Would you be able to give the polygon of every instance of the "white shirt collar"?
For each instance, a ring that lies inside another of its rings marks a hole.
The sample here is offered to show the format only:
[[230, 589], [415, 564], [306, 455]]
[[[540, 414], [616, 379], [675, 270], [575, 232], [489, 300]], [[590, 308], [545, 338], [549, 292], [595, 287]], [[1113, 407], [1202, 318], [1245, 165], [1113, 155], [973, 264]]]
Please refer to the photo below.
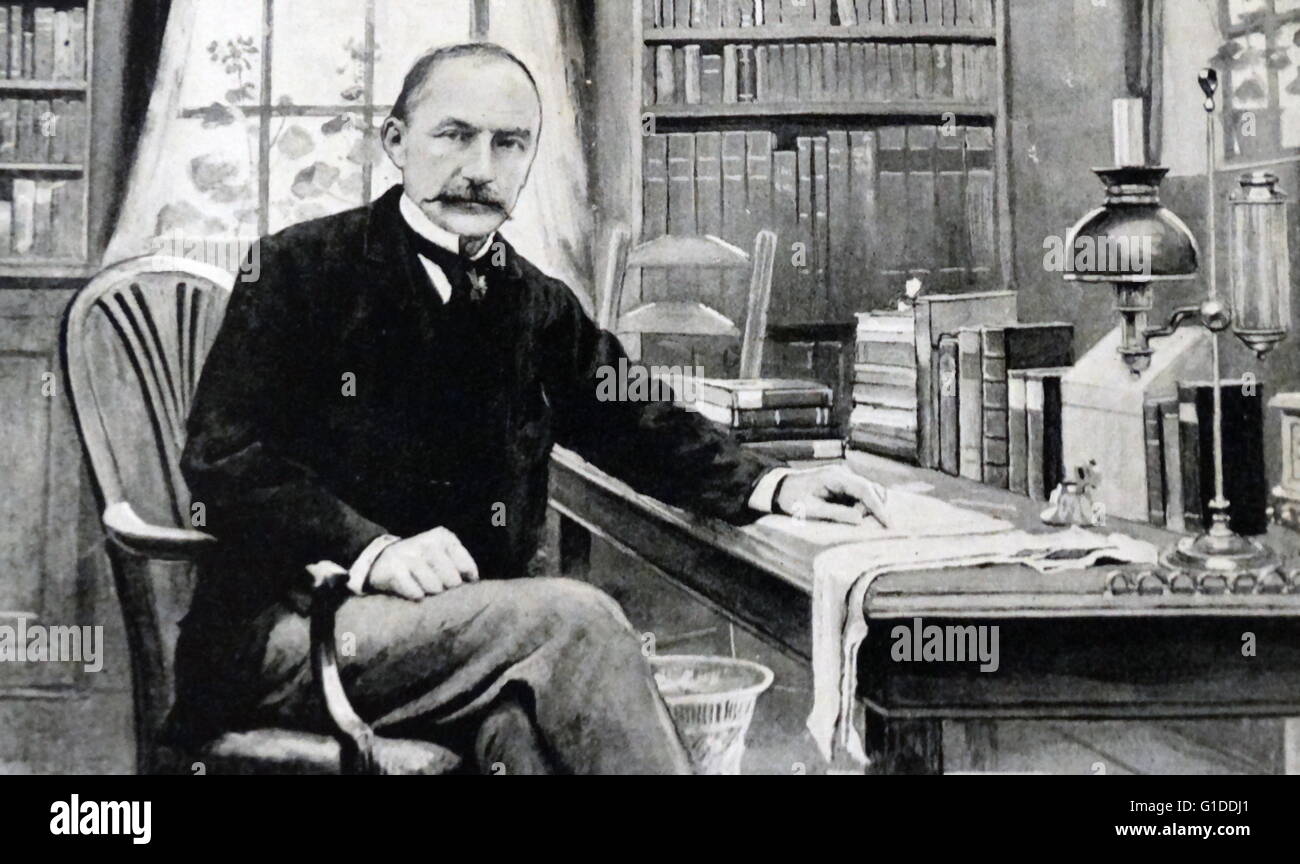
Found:
[[[432, 221], [404, 191], [400, 198], [399, 209], [406, 222], [415, 232], [439, 247], [455, 254], [460, 254], [460, 236], [446, 230]], [[488, 236], [476, 253], [469, 260], [477, 260], [484, 256], [491, 247], [495, 238], [495, 232]]]

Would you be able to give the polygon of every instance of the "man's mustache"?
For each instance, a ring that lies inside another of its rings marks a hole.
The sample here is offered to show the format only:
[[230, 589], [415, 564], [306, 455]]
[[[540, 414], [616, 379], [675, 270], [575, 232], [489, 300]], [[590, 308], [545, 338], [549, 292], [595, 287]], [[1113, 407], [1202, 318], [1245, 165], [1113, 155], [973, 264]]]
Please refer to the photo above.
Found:
[[500, 212], [504, 213], [506, 209], [503, 201], [488, 193], [470, 189], [465, 191], [449, 192], [442, 193], [427, 201], [453, 206], [472, 204], [490, 207]]

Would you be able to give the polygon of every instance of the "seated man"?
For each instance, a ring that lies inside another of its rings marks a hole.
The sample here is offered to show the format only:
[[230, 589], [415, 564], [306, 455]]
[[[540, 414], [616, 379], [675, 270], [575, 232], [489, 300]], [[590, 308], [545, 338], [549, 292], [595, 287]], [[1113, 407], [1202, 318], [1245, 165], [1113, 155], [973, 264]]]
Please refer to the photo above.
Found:
[[194, 737], [254, 724], [324, 729], [323, 707], [311, 685], [308, 622], [297, 581], [307, 566], [347, 568], [355, 594], [337, 613], [345, 687], [359, 714], [383, 734], [449, 742], [473, 753], [484, 771], [501, 762], [508, 772], [689, 772], [689, 765], [634, 633], [611, 597], [574, 580], [523, 577], [538, 546], [547, 500], [548, 454], [556, 440], [656, 498], [739, 523], [771, 508], [857, 522], [881, 503], [881, 489], [843, 468], [794, 473], [740, 450], [695, 415], [665, 404], [598, 401], [596, 371], [625, 357], [616, 339], [594, 326], [566, 286], [542, 273], [497, 236], [529, 175], [541, 126], [541, 104], [532, 75], [516, 57], [494, 44], [468, 44], [437, 50], [415, 63], [382, 130], [383, 145], [404, 179], [371, 205], [298, 225], [262, 240], [260, 279], [237, 287], [204, 369], [191, 416], [182, 470], [221, 544], [219, 557], [206, 564], [177, 649], [178, 723]]

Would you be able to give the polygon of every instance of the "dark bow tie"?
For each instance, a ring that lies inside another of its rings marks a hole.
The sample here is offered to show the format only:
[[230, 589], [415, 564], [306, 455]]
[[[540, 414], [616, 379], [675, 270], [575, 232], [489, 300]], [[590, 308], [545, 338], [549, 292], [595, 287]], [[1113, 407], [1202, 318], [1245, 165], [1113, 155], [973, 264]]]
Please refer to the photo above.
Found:
[[465, 245], [465, 238], [460, 238], [461, 253], [452, 252], [435, 243], [407, 226], [408, 237], [414, 252], [429, 260], [442, 270], [452, 288], [452, 295], [447, 305], [452, 306], [481, 300], [486, 291], [486, 282], [476, 261], [472, 260], [464, 253]]

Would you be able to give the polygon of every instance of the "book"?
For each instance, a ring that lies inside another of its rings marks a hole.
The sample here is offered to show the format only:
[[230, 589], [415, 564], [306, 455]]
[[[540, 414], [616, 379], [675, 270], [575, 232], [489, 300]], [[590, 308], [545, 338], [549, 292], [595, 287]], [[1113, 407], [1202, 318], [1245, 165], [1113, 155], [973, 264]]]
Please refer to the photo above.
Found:
[[898, 101], [910, 101], [916, 99], [915, 82], [914, 53], [914, 46], [908, 43], [894, 43], [889, 46], [891, 74], [893, 86], [893, 100]]
[[798, 161], [798, 220], [799, 232], [797, 242], [801, 244], [805, 265], [803, 269], [810, 277], [799, 281], [800, 292], [792, 296], [792, 313], [797, 314], [804, 320], [819, 320], [819, 312], [816, 301], [821, 288], [818, 253], [819, 249], [815, 235], [813, 145], [812, 137], [800, 136], [796, 141]]
[[995, 259], [996, 255], [994, 206], [994, 184], [992, 158], [993, 132], [989, 127], [967, 127], [966, 142], [967, 146], [966, 205], [965, 211], [970, 253], [971, 284], [978, 288], [987, 288], [993, 284], [996, 271]]
[[35, 34], [31, 31], [27, 31], [22, 34], [22, 78], [31, 79], [35, 78]]
[[643, 106], [652, 106], [658, 102], [658, 75], [656, 61], [657, 48], [653, 46], [643, 46], [642, 51], [642, 72], [641, 81], [642, 89], [641, 98]]
[[856, 293], [849, 288], [853, 282], [862, 278], [861, 271], [849, 268], [853, 258], [849, 251], [854, 244], [854, 232], [862, 230], [848, 221], [852, 197], [848, 132], [841, 130], [829, 130], [826, 137], [827, 179], [827, 236], [825, 249], [827, 256], [826, 278], [828, 303], [825, 314], [832, 320], [844, 320], [856, 311], [854, 306], [847, 301]]
[[[1264, 385], [1260, 381], [1236, 379], [1221, 382], [1224, 493], [1228, 501], [1229, 527], [1236, 533], [1247, 536], [1264, 534], [1268, 526], [1268, 485], [1264, 459], [1263, 428]], [[1189, 405], [1197, 416], [1198, 495], [1188, 499], [1186, 486], [1183, 494], [1199, 517], [1199, 531], [1209, 527], [1211, 514], [1210, 503], [1215, 494], [1214, 481], [1213, 412], [1214, 388], [1210, 382], [1179, 382], [1180, 412], [1183, 405]], [[1183, 452], [1184, 463], [1191, 454]], [[1189, 531], [1194, 520], [1188, 518]]]
[[[723, 217], [722, 161], [722, 132], [701, 132], [696, 134], [695, 151], [696, 157], [695, 172], [696, 222], [695, 233], [730, 239], [724, 232]], [[734, 319], [739, 318], [744, 306], [736, 307], [726, 302], [726, 280], [723, 271], [698, 270], [692, 274], [692, 282], [697, 288], [694, 298], [713, 308], [722, 310]]]
[[62, 122], [63, 129], [62, 133], [65, 139], [64, 149], [67, 162], [81, 162], [86, 159], [87, 135], [87, 126], [86, 105], [84, 100], [78, 99], [67, 100], [65, 108], [65, 116]]
[[84, 178], [64, 180], [61, 185], [62, 193], [54, 216], [56, 223], [56, 254], [83, 260], [86, 253], [85, 246], [86, 237], [85, 182]]
[[824, 42], [821, 46], [821, 51], [823, 99], [827, 101], [833, 101], [838, 98], [839, 82], [837, 48], [834, 42]]
[[875, 271], [874, 244], [871, 239], [877, 237], [876, 206], [876, 134], [872, 131], [854, 131], [849, 134], [850, 158], [850, 191], [847, 219], [850, 226], [856, 226], [856, 230], [850, 232], [846, 247], [836, 253], [843, 256], [843, 270], [851, 275], [845, 284], [837, 286], [846, 303], [855, 309], [882, 308], [889, 298], [882, 296]]
[[0, 99], [0, 162], [12, 162], [17, 160], [18, 102], [12, 98]]
[[736, 48], [736, 61], [737, 101], [741, 103], [751, 103], [755, 101], [756, 95], [754, 49], [752, 45], [741, 45]]
[[909, 389], [915, 393], [917, 376], [915, 368], [888, 365], [864, 363], [855, 363], [853, 369], [853, 379], [855, 383], [879, 385]]
[[770, 131], [749, 132], [746, 138], [746, 217], [742, 222], [745, 226], [745, 237], [748, 241], [746, 247], [752, 247], [754, 238], [758, 231], [765, 230], [778, 231], [779, 227], [773, 213], [773, 160], [774, 136]]
[[8, 256], [12, 254], [13, 210], [13, 201], [0, 200], [0, 256]]
[[37, 181], [34, 186], [34, 192], [32, 216], [33, 228], [33, 239], [32, 254], [43, 257], [49, 257], [53, 251], [52, 223], [51, 218], [52, 201], [51, 184], [47, 181]]
[[877, 130], [878, 151], [877, 155], [878, 173], [876, 196], [878, 234], [875, 239], [879, 289], [886, 298], [902, 297], [907, 276], [907, 250], [909, 227], [907, 176], [907, 128], [902, 126], [884, 126]]
[[[1178, 388], [1179, 407], [1178, 411], [1179, 425], [1178, 462], [1181, 479], [1181, 506], [1183, 527], [1179, 530], [1195, 533], [1203, 531], [1206, 526], [1201, 505], [1202, 497], [1202, 484], [1200, 443], [1201, 437], [1195, 390], [1180, 384]], [[1167, 526], [1175, 527], [1177, 520], [1172, 521], [1167, 517]], [[1211, 474], [1210, 483], [1214, 480]]]
[[965, 127], [947, 124], [936, 127], [935, 172], [935, 254], [936, 272], [932, 274], [931, 284], [938, 293], [954, 293], [962, 291], [968, 280], [966, 265], [970, 256], [965, 220]]
[[67, 139], [69, 119], [69, 110], [67, 101], [62, 99], [53, 99], [50, 108], [53, 120], [51, 128], [52, 133], [49, 137], [47, 159], [52, 163], [61, 163], [69, 161], [67, 150]]
[[982, 416], [982, 474], [985, 483], [998, 488], [1008, 488], [1008, 448], [1006, 332], [1002, 327], [980, 327], [983, 411]]
[[[959, 470], [960, 476], [976, 480], [983, 480], [983, 380], [980, 331], [974, 327], [965, 327], [958, 330], [958, 406]], [[920, 428], [926, 428], [924, 418]]]
[[13, 252], [18, 255], [28, 255], [32, 253], [34, 244], [34, 233], [35, 181], [25, 178], [13, 178]]
[[673, 14], [673, 22], [672, 26], [679, 28], [692, 27], [692, 4], [693, 0], [665, 0], [665, 18], [668, 10], [668, 5], [671, 1]]
[[798, 214], [798, 173], [796, 152], [778, 151], [773, 154], [773, 219], [778, 235], [778, 244], [774, 264], [774, 274], [769, 316], [770, 321], [785, 323], [794, 316], [794, 299], [801, 294], [801, 276], [797, 262], [797, 244], [801, 235]]
[[674, 75], [673, 47], [666, 45], [656, 47], [655, 76], [655, 104], [670, 104], [676, 101], [676, 83]]
[[663, 5], [662, 0], [642, 0], [642, 19], [643, 27], [647, 29], [651, 29], [664, 26], [663, 19]]
[[948, 101], [953, 99], [952, 46], [947, 44], [936, 44], [931, 47], [932, 67], [933, 69], [930, 82], [932, 98]]
[[787, 427], [783, 426], [727, 430], [729, 437], [738, 443], [743, 444], [777, 441], [812, 440], [823, 440], [832, 436], [834, 432], [826, 427]]
[[939, 438], [939, 458], [938, 467], [947, 474], [958, 476], [960, 471], [959, 408], [959, 354], [956, 334], [946, 334], [941, 337], [937, 351], [938, 357], [939, 408], [938, 412]]
[[722, 56], [717, 54], [709, 54], [701, 56], [701, 103], [714, 105], [723, 103]]
[[51, 103], [47, 100], [41, 99], [34, 102], [32, 107], [33, 117], [33, 150], [31, 155], [32, 161], [43, 162], [50, 162], [50, 140], [57, 124], [51, 120]]
[[[9, 26], [9, 12], [7, 7], [0, 6], [0, 79], [9, 77], [9, 53], [10, 49]], [[0, 242], [5, 242], [4, 238], [0, 238]]]
[[33, 77], [43, 80], [51, 80], [54, 76], [54, 9], [50, 7], [35, 7], [33, 11]]
[[937, 127], [930, 125], [918, 125], [907, 128], [908, 159], [907, 192], [908, 230], [905, 254], [909, 277], [921, 279], [924, 285], [932, 285], [930, 276], [937, 259], [938, 236], [936, 231], [935, 186], [935, 146]]
[[1148, 520], [1151, 524], [1164, 527], [1165, 523], [1165, 483], [1163, 462], [1164, 450], [1163, 412], [1165, 405], [1176, 406], [1176, 400], [1148, 399], [1144, 404], [1144, 421], [1146, 452], [1146, 472], [1148, 515]]
[[74, 7], [69, 12], [69, 39], [71, 47], [69, 74], [72, 79], [81, 80], [87, 78], [86, 64], [87, 48], [86, 10], [82, 7]]
[[696, 147], [696, 137], [689, 133], [672, 133], [668, 135], [667, 168], [668, 190], [668, 233], [676, 235], [697, 235], [697, 206], [695, 177]]
[[756, 46], [753, 52], [754, 72], [753, 101], [765, 103], [772, 101], [772, 95], [769, 80], [769, 73], [768, 50], [767, 46]]
[[919, 99], [929, 99], [934, 96], [933, 79], [934, 65], [933, 67], [932, 45], [919, 43], [914, 46], [914, 96]]
[[911, 462], [915, 460], [915, 417], [912, 412], [857, 406], [851, 412], [847, 440], [848, 446], [865, 451]]
[[830, 422], [830, 409], [826, 407], [807, 407], [740, 409], [724, 407], [705, 402], [697, 402], [695, 407], [699, 414], [714, 423], [737, 429], [743, 429], [777, 427], [806, 427], [815, 426], [826, 427]]
[[1061, 429], [1061, 378], [1068, 368], [1027, 369], [1025, 373], [1026, 387], [1025, 401], [1026, 421], [1026, 439], [1028, 459], [1027, 478], [1027, 490], [1030, 498], [1046, 502], [1064, 476]]
[[690, 0], [689, 26], [693, 28], [701, 28], [706, 26], [706, 0]]
[[884, 340], [880, 339], [858, 340], [856, 348], [855, 362], [876, 365], [883, 365], [903, 367], [916, 367], [916, 352], [912, 334], [908, 332], [906, 341]]
[[696, 404], [704, 403], [737, 410], [803, 407], [831, 407], [833, 403], [833, 392], [831, 388], [818, 382], [807, 380], [775, 378], [753, 379], [696, 379]]
[[739, 102], [738, 61], [737, 46], [728, 44], [723, 47], [723, 71], [722, 75], [723, 87], [723, 103], [732, 104]]
[[[747, 134], [742, 131], [726, 131], [721, 134], [721, 237], [747, 251], [752, 249], [753, 240], [747, 208]], [[728, 314], [744, 315], [747, 299], [747, 271], [727, 270], [722, 273]]]
[[1002, 291], [961, 294], [922, 294], [916, 298], [913, 313], [916, 331], [915, 338], [920, 436], [921, 450], [917, 458], [924, 467], [938, 468], [938, 445], [935, 418], [938, 413], [938, 399], [932, 355], [942, 335], [956, 333], [964, 326], [1001, 325], [1017, 320], [1015, 292]]
[[854, 405], [865, 405], [877, 407], [903, 409], [915, 411], [915, 387], [855, 382], [852, 386], [851, 394]]
[[9, 25], [8, 29], [10, 42], [9, 49], [9, 72], [8, 77], [16, 79], [24, 77], [24, 60], [23, 56], [24, 40], [24, 6], [14, 4], [9, 7]]
[[1183, 476], [1181, 442], [1182, 438], [1179, 403], [1177, 399], [1168, 399], [1157, 402], [1161, 424], [1162, 498], [1164, 509], [1159, 523], [1170, 530], [1180, 532], [1186, 530], [1184, 506]]
[[37, 140], [39, 131], [36, 125], [35, 104], [32, 100], [22, 99], [17, 101], [17, 145], [16, 149], [17, 161], [24, 162], [36, 161], [36, 156], [39, 145]]
[[1009, 491], [1028, 494], [1028, 454], [1026, 402], [1027, 396], [1026, 369], [1009, 369], [1007, 373], [1007, 445], [1008, 461], [1007, 466]]
[[827, 140], [821, 136], [813, 139], [813, 242], [815, 249], [813, 259], [816, 263], [816, 275], [810, 311], [814, 321], [826, 321], [829, 301], [827, 270], [831, 257], [831, 227], [829, 223], [829, 197], [831, 190], [827, 165]]
[[837, 460], [843, 458], [845, 451], [844, 440], [839, 438], [825, 438], [821, 439], [768, 441], [764, 442], [753, 442], [743, 445], [747, 448], [779, 460], [789, 461], [812, 460]]
[[701, 104], [701, 51], [699, 45], [688, 45], [683, 48], [683, 61], [684, 75], [682, 95], [682, 101], [686, 104]]
[[853, 69], [851, 44], [846, 42], [835, 43], [837, 76], [837, 89], [836, 98], [840, 101], [851, 101], [853, 97]]
[[[642, 243], [665, 235], [668, 231], [668, 140], [665, 134], [654, 134], [645, 137], [643, 145], [642, 198]], [[647, 302], [666, 298], [667, 272], [662, 268], [645, 268], [640, 271], [640, 299]]]
[[838, 23], [843, 26], [856, 26], [858, 22], [854, 0], [835, 0], [835, 6]]
[[812, 67], [810, 47], [806, 44], [800, 43], [793, 46], [796, 62], [796, 99], [800, 101], [815, 99], [812, 82]]

